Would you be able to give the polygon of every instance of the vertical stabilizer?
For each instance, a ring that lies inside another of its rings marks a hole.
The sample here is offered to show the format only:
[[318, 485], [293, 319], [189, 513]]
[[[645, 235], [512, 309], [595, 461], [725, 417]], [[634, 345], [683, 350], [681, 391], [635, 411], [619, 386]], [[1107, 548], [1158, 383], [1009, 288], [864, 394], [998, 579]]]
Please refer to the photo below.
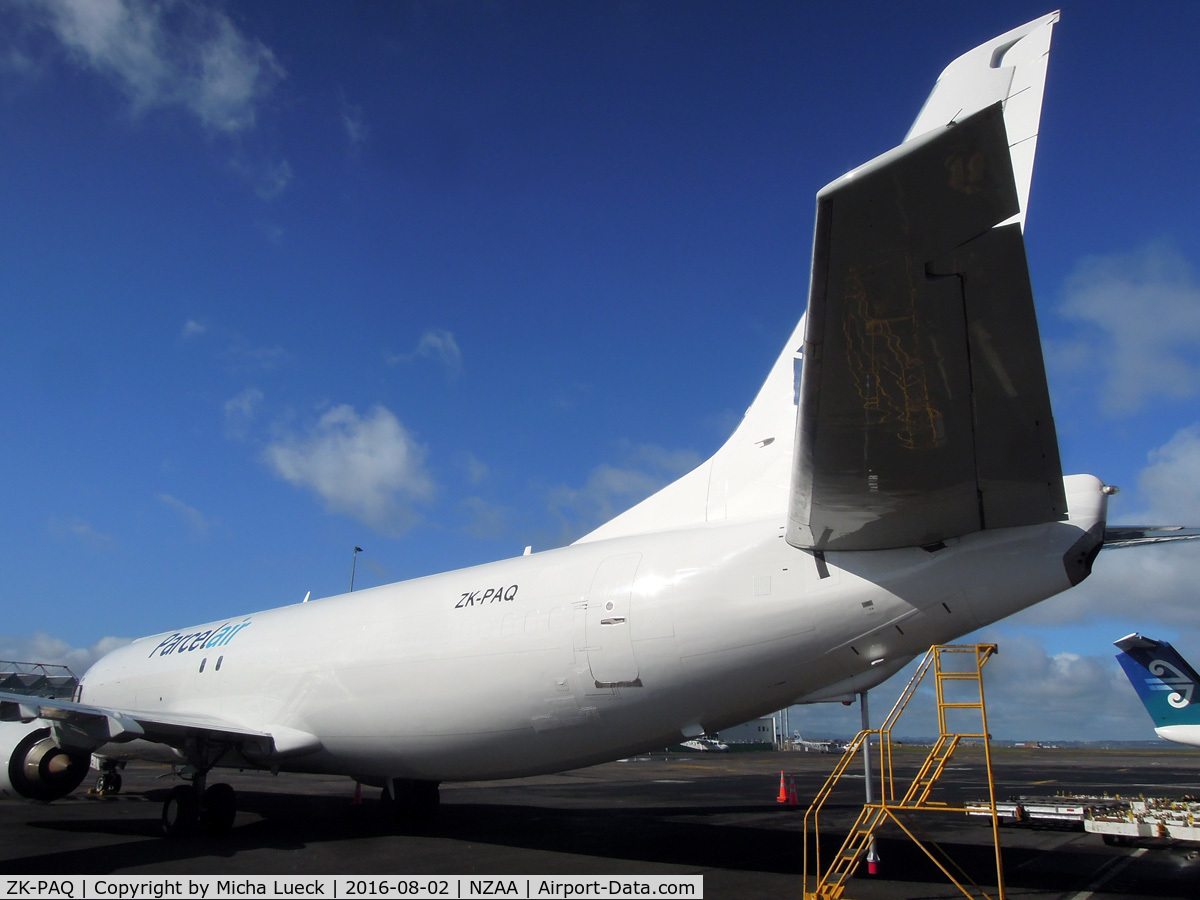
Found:
[[1153, 640], [1134, 632], [1113, 643], [1122, 651], [1117, 658], [1154, 723], [1157, 734], [1165, 739], [1200, 747], [1200, 676], [1168, 642]]
[[691, 472], [579, 540], [583, 542], [698, 525], [708, 522], [777, 514], [782, 522], [787, 506], [792, 464], [797, 395], [804, 320], [802, 316], [736, 430], [714, 455]]
[[823, 550], [870, 550], [931, 544], [983, 530], [1035, 525], [1067, 518], [1060, 460], [1022, 235], [1050, 34], [1055, 13], [982, 44], [946, 68], [904, 143], [832, 182], [819, 192], [787, 537], [793, 546]]
[[[588, 541], [758, 516], [778, 515], [793, 546], [826, 549], [874, 549], [927, 543], [977, 530], [1052, 521], [1066, 517], [1059, 461], [1019, 224], [1024, 221], [1051, 31], [1057, 12], [986, 42], [945, 69], [903, 145], [834, 182], [819, 194], [809, 306], [733, 436], [704, 464], [583, 538]], [[880, 245], [881, 223], [895, 226]]]
[[1020, 211], [1002, 224], [1017, 223], [1024, 227], [1036, 148], [1052, 30], [1061, 13], [1056, 11], [988, 41], [956, 59], [944, 70], [905, 139], [906, 141], [959, 120], [996, 102], [1002, 103]]

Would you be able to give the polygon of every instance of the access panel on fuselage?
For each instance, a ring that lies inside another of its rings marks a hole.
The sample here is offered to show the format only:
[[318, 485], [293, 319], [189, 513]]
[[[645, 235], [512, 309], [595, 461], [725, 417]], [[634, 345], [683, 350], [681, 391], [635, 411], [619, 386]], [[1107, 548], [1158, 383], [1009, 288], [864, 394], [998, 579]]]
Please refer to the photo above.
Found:
[[631, 553], [605, 559], [598, 568], [587, 600], [586, 617], [586, 643], [589, 667], [598, 687], [639, 685], [639, 670], [633, 651], [630, 621], [633, 587], [637, 570], [641, 560], [641, 554]]

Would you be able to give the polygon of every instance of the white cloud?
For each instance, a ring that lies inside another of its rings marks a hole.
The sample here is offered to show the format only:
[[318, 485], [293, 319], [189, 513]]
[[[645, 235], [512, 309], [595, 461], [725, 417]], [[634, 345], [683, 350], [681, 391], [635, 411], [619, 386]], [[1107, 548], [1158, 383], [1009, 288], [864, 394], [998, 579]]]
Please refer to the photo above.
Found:
[[293, 173], [290, 165], [285, 158], [277, 163], [267, 164], [257, 178], [255, 189], [256, 194], [263, 200], [274, 200], [282, 194], [293, 178]]
[[196, 112], [207, 127], [225, 131], [237, 131], [254, 125], [255, 105], [285, 73], [270, 50], [259, 42], [243, 36], [225, 15], [215, 10], [206, 10], [208, 38], [194, 46], [200, 62], [200, 71], [191, 73], [184, 93], [188, 103]]
[[[1095, 563], [1092, 575], [1079, 586], [1042, 602], [1013, 618], [1026, 627], [1094, 624], [1107, 620], [1113, 622], [1113, 630], [1141, 630], [1153, 633], [1156, 628], [1200, 629], [1200, 604], [1197, 600], [1195, 587], [1200, 581], [1200, 545], [1184, 544], [1104, 550]], [[1113, 640], [1121, 635], [1114, 632]]]
[[100, 72], [126, 94], [135, 113], [171, 106], [187, 109], [209, 133], [235, 134], [255, 126], [257, 109], [286, 74], [270, 49], [255, 39], [243, 35], [223, 11], [203, 3], [154, 3], [147, 0], [30, 0], [40, 22], [60, 40], [78, 65]]
[[436, 488], [424, 465], [426, 449], [417, 443], [389, 410], [377, 405], [368, 416], [362, 417], [348, 404], [328, 410], [311, 429], [302, 434], [290, 433], [267, 447], [263, 456], [279, 476], [296, 485], [308, 488], [321, 497], [330, 511], [349, 515], [385, 534], [401, 534], [418, 520], [413, 504], [432, 500]]
[[185, 340], [209, 336], [217, 343], [223, 345], [216, 351], [233, 372], [263, 372], [275, 370], [291, 360], [291, 354], [279, 345], [255, 345], [241, 334], [228, 328], [201, 320], [189, 319], [183, 327], [181, 334]]
[[600, 525], [639, 502], [696, 466], [702, 461], [696, 453], [684, 450], [669, 450], [655, 445], [645, 444], [640, 445], [624, 444], [619, 449], [621, 458], [618, 464], [603, 463], [592, 469], [582, 487], [558, 486], [550, 491], [549, 502], [550, 511], [560, 518], [563, 528], [559, 538], [570, 541]]
[[1155, 740], [1152, 724], [1115, 660], [1115, 652], [1093, 655], [1047, 651], [1040, 640], [1022, 635], [984, 633], [979, 639], [996, 641], [1000, 651], [984, 668], [989, 727], [995, 736], [1010, 739], [1061, 740]]
[[501, 505], [493, 504], [481, 498], [472, 496], [465, 499], [460, 503], [460, 508], [465, 515], [467, 521], [463, 528], [464, 533], [471, 537], [483, 540], [499, 540], [508, 536], [510, 532], [511, 509]]
[[50, 534], [60, 538], [69, 538], [77, 540], [92, 549], [106, 549], [112, 547], [115, 543], [115, 538], [111, 535], [97, 530], [87, 521], [79, 517], [69, 517], [65, 518], [51, 517], [47, 523]]
[[232, 437], [239, 438], [244, 437], [250, 425], [256, 417], [264, 399], [264, 393], [259, 389], [251, 386], [225, 402], [224, 407], [225, 423], [227, 434]]
[[[1042, 639], [994, 628], [965, 637], [963, 642], [997, 643], [998, 653], [982, 668], [990, 734], [1001, 740], [1079, 741], [1084, 740], [1156, 740], [1151, 722], [1107, 645], [1097, 655], [1047, 651]], [[857, 704], [847, 708], [835, 702], [793, 708], [791, 724], [807, 738], [850, 737], [859, 730], [861, 713]], [[933, 677], [928, 675], [899, 721], [894, 734], [902, 739], [927, 738], [938, 734]], [[870, 693], [873, 728], [878, 726], [917, 668], [917, 660]], [[975, 731], [981, 722], [976, 711], [951, 712], [947, 724]], [[964, 694], [948, 693], [947, 700], [967, 699], [972, 690], [964, 684]]]
[[67, 665], [76, 676], [82, 676], [96, 660], [114, 650], [131, 642], [132, 638], [105, 636], [87, 648], [77, 648], [62, 640], [42, 632], [36, 632], [29, 637], [16, 637], [0, 636], [0, 658], [12, 661]]
[[185, 338], [190, 338], [199, 337], [205, 334], [208, 330], [207, 324], [197, 320], [189, 319], [185, 324], [181, 334]]
[[40, 67], [37, 61], [22, 49], [16, 46], [0, 47], [0, 71], [27, 78], [34, 78], [40, 75]]
[[370, 130], [365, 121], [362, 108], [357, 105], [350, 104], [343, 97], [341, 112], [342, 123], [350, 145], [351, 154], [357, 153], [369, 136]]
[[469, 453], [465, 455], [463, 462], [465, 469], [468, 482], [473, 485], [477, 486], [481, 484], [489, 477], [490, 471], [489, 466]]
[[[265, 201], [273, 201], [282, 195], [293, 180], [294, 174], [290, 162], [286, 159], [272, 160], [265, 152], [247, 151], [243, 145], [238, 145], [229, 162], [230, 169], [239, 177], [251, 186], [258, 197]], [[264, 231], [271, 240], [271, 229], [269, 225]]]
[[1063, 317], [1080, 324], [1082, 332], [1077, 338], [1051, 348], [1050, 363], [1080, 371], [1086, 365], [1091, 378], [1102, 372], [1103, 394], [1099, 401], [1103, 410], [1113, 415], [1139, 412], [1147, 402], [1162, 397], [1185, 399], [1195, 396], [1200, 388], [1200, 291], [1189, 263], [1176, 250], [1153, 244], [1131, 254], [1087, 258], [1080, 262], [1068, 283], [1066, 299], [1059, 311]]
[[278, 224], [266, 222], [260, 222], [258, 226], [266, 240], [271, 244], [277, 246], [282, 246], [285, 233], [284, 229]]
[[[1102, 617], [1152, 632], [1154, 628], [1189, 629], [1200, 631], [1200, 603], [1195, 588], [1200, 582], [1200, 542], [1183, 543], [1104, 550], [1096, 561], [1092, 576], [1076, 588], [1043, 602], [1018, 615], [1024, 625], [1058, 625], [1091, 623]], [[1195, 526], [1200, 524], [1200, 424], [1194, 424], [1177, 432], [1166, 444], [1149, 452], [1147, 465], [1139, 475], [1135, 509], [1122, 508], [1127, 496], [1121, 493], [1110, 503], [1109, 520], [1112, 525], [1176, 525]]]
[[[1116, 649], [1107, 646], [1098, 654], [1050, 652], [1040, 638], [993, 628], [965, 637], [963, 643], [995, 643], [999, 650], [983, 668], [984, 696], [988, 709], [988, 729], [993, 738], [1009, 740], [1156, 740], [1151, 722], [1116, 660]], [[816, 703], [792, 709], [792, 727], [806, 738], [853, 737], [863, 720], [857, 702], [848, 708], [839, 703]], [[928, 673], [895, 728], [895, 736], [904, 739], [936, 737], [937, 726], [934, 678]], [[871, 726], [877, 728], [916, 670], [919, 658], [870, 692]], [[949, 710], [947, 725], [977, 731], [980, 717], [974, 710]], [[957, 691], [947, 688], [947, 701], [974, 700], [972, 686], [965, 684]]]
[[270, 346], [254, 346], [240, 335], [234, 334], [225, 353], [226, 358], [234, 371], [271, 371], [281, 366], [290, 359], [290, 353], [278, 345]]
[[389, 364], [408, 363], [421, 359], [431, 360], [442, 365], [451, 379], [456, 378], [462, 374], [463, 366], [461, 351], [452, 333], [443, 329], [430, 329], [423, 333], [415, 349], [410, 353], [391, 356], [387, 360]]
[[1139, 476], [1138, 483], [1142, 499], [1150, 508], [1155, 524], [1171, 524], [1200, 525], [1200, 422], [1178, 431], [1168, 443], [1149, 454], [1150, 464]]
[[185, 523], [188, 527], [192, 536], [197, 539], [202, 539], [208, 535], [209, 523], [207, 519], [200, 511], [169, 494], [161, 493], [157, 495], [158, 501], [168, 508], [174, 511]]

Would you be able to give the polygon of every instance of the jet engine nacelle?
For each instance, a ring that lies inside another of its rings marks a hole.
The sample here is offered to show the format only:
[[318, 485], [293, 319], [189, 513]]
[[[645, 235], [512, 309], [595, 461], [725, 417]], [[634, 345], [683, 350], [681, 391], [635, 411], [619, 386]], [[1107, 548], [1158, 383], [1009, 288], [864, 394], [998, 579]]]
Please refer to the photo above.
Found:
[[0, 722], [0, 797], [48, 802], [64, 797], [80, 785], [89, 771], [90, 753], [83, 751], [62, 749], [53, 739], [50, 728], [40, 721], [27, 722]]

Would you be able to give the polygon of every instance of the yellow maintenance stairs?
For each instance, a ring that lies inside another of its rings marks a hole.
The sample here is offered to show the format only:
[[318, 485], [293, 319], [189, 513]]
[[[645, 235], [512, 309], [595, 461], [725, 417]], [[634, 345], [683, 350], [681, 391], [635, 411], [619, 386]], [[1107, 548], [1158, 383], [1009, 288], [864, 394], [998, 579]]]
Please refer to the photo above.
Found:
[[[861, 731], [849, 744], [841, 760], [814, 799], [805, 817], [803, 871], [805, 900], [836, 900], [844, 895], [845, 885], [873, 842], [876, 831], [888, 821], [894, 822], [934, 863], [965, 896], [993, 899], [961, 870], [937, 844], [922, 835], [912, 814], [920, 811], [965, 812], [965, 807], [952, 806], [929, 799], [934, 787], [959, 745], [965, 740], [983, 741], [996, 863], [997, 900], [1005, 898], [989, 740], [981, 669], [998, 648], [993, 644], [972, 645], [933, 645], [880, 728]], [[827, 868], [821, 872], [820, 813], [837, 783], [860, 753], [869, 754], [873, 739], [879, 747], [878, 793], [868, 789], [868, 798], [852, 828]], [[892, 730], [924, 679], [931, 672], [935, 679], [939, 737], [910, 783], [899, 797], [893, 764]], [[961, 725], [978, 722], [978, 730], [965, 731]], [[809, 827], [813, 832], [814, 851], [810, 855]], [[809, 891], [810, 871], [815, 879], [815, 890]], [[964, 886], [963, 882], [969, 882], [975, 893]]]

